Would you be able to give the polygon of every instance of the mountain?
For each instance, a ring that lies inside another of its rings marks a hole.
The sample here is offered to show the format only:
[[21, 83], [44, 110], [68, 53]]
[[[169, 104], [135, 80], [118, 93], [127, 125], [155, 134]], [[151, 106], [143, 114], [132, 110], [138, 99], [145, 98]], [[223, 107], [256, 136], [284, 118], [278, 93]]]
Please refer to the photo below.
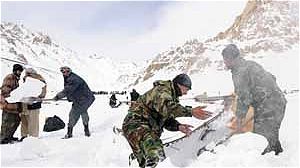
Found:
[[127, 62], [115, 61], [111, 59], [99, 56], [95, 54], [88, 56], [82, 56], [68, 48], [57, 42], [52, 38], [44, 33], [30, 30], [22, 25], [6, 22], [2, 22], [0, 26], [1, 36], [1, 78], [3, 79], [5, 75], [11, 73], [13, 63], [20, 63], [28, 67], [32, 67], [38, 70], [46, 79], [48, 81], [49, 89], [56, 91], [62, 89], [63, 83], [63, 79], [61, 74], [59, 71], [59, 67], [66, 65], [71, 67], [73, 71], [83, 77], [89, 84], [92, 89], [96, 91], [103, 90], [108, 90], [123, 89], [126, 84], [135, 78], [134, 74], [138, 72], [139, 68], [135, 63]]
[[215, 37], [206, 40], [202, 42], [196, 39], [189, 40], [185, 44], [158, 54], [141, 73], [137, 74], [137, 78], [130, 86], [138, 87], [142, 83], [147, 83], [148, 80], [152, 81], [158, 79], [168, 78], [182, 72], [191, 75], [201, 75], [213, 70], [222, 71], [224, 70], [221, 54], [222, 49], [229, 43], [236, 43], [244, 56], [263, 57], [268, 52], [280, 53], [288, 51], [299, 44], [299, 6], [297, 1], [277, 1], [265, 0], [267, 1], [257, 0], [254, 1], [250, 0], [246, 5], [242, 13], [238, 16], [236, 18], [233, 24], [228, 29], [223, 32], [218, 33]]

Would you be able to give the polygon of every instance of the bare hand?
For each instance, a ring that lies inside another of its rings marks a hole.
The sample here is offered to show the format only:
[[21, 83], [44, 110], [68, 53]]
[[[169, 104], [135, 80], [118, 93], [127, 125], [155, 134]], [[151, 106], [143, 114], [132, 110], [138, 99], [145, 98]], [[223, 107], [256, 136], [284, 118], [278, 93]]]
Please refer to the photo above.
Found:
[[205, 106], [206, 107], [199, 106], [192, 109], [192, 116], [193, 116], [198, 119], [204, 120], [212, 116], [213, 113], [208, 111], [202, 110], [207, 107]]
[[189, 128], [193, 128], [193, 126], [192, 125], [184, 124], [180, 124], [179, 127], [179, 131], [180, 131], [188, 136], [191, 135], [192, 130]]
[[235, 132], [238, 133], [242, 133], [242, 119], [237, 118], [237, 124]]

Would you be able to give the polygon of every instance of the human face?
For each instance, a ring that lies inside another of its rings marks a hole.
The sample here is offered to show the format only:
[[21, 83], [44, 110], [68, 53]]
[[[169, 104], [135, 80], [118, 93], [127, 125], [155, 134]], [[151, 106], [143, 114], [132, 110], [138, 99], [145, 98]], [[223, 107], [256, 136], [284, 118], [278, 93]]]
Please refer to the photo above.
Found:
[[69, 75], [69, 71], [62, 69], [61, 72], [63, 75], [64, 76], [65, 76]]
[[186, 95], [187, 93], [190, 89], [189, 88], [182, 85], [178, 84], [179, 89], [180, 88], [182, 95]]
[[230, 59], [224, 59], [224, 63], [227, 69], [231, 69], [233, 66], [233, 61]]
[[17, 69], [16, 74], [19, 76], [21, 76], [22, 71], [18, 70]]

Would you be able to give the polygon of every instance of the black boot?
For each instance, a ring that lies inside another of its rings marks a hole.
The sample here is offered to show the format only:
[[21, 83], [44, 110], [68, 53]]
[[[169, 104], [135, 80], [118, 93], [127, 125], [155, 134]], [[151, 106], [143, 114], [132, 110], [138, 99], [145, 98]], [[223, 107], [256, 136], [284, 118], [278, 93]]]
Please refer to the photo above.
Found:
[[72, 132], [73, 128], [72, 127], [68, 127], [68, 131], [64, 138], [65, 139], [67, 139], [72, 137]]
[[88, 124], [84, 124], [84, 128], [85, 136], [89, 137], [91, 135], [89, 129]]
[[155, 158], [148, 157], [147, 159], [146, 157], [145, 166], [145, 167], [149, 167], [153, 168], [156, 167], [159, 161], [159, 159]]
[[262, 155], [263, 155], [270, 152], [274, 151], [275, 153], [275, 155], [277, 155], [282, 152], [283, 152], [283, 150], [281, 146], [281, 144], [279, 140], [278, 140], [274, 142], [270, 144], [270, 142], [268, 145], [261, 154]]
[[268, 145], [261, 154], [261, 155], [265, 155], [267, 153], [271, 152], [272, 150], [269, 144]]
[[22, 136], [24, 137], [20, 137], [22, 138], [18, 141], [21, 142], [26, 138], [28, 137], [26, 136]]
[[280, 141], [278, 140], [274, 147], [275, 155], [277, 155], [282, 152], [283, 152], [283, 149], [282, 149]]
[[10, 141], [7, 139], [9, 138], [5, 138], [0, 140], [0, 144], [8, 144]]
[[16, 137], [12, 137], [11, 140], [13, 141], [17, 141], [20, 140]]

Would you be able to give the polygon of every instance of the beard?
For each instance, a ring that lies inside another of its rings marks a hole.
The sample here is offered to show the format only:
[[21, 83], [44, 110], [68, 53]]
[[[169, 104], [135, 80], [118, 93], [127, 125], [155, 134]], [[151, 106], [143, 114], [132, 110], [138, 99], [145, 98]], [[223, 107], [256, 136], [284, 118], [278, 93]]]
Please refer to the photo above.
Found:
[[16, 73], [18, 72], [13, 72], [13, 74], [17, 76], [19, 79], [21, 75], [21, 74]]
[[176, 83], [174, 83], [175, 92], [177, 97], [182, 96], [182, 93], [180, 89]]

